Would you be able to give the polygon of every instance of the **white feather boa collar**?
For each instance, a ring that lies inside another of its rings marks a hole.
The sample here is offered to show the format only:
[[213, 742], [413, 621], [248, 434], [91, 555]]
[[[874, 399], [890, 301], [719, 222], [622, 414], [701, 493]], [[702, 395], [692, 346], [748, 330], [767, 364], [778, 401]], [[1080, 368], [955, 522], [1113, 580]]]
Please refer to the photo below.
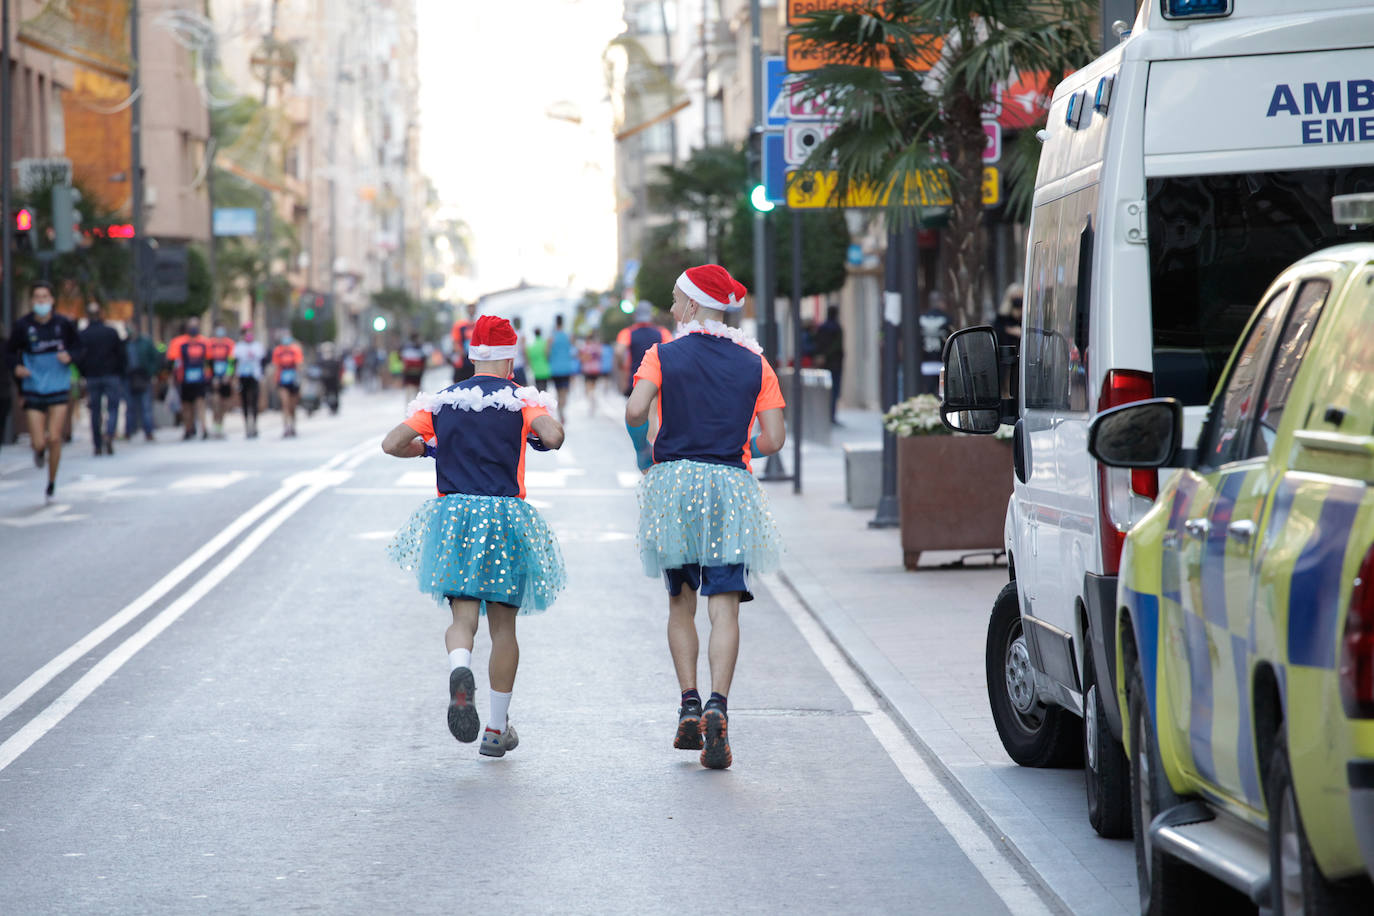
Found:
[[512, 411], [519, 411], [526, 407], [542, 407], [553, 410], [557, 405], [556, 396], [549, 392], [541, 392], [533, 386], [515, 388], [503, 387], [485, 394], [479, 388], [454, 388], [434, 394], [421, 393], [411, 401], [406, 410], [407, 417], [421, 410], [433, 413], [444, 407], [452, 407], [471, 412], [479, 412], [488, 408]]
[[693, 333], [702, 333], [727, 339], [759, 355], [763, 354], [761, 345], [738, 328], [734, 328], [716, 320], [694, 321], [679, 326], [676, 337], [681, 338]]

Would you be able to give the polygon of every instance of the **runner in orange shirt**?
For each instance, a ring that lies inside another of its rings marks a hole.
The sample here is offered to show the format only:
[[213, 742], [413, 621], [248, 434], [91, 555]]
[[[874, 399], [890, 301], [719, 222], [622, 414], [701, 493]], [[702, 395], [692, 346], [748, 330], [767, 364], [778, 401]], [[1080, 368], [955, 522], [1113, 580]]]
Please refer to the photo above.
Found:
[[211, 374], [209, 362], [209, 339], [201, 335], [199, 321], [196, 317], [186, 321], [184, 333], [173, 338], [168, 344], [166, 358], [173, 366], [175, 380], [179, 386], [182, 419], [184, 427], [183, 441], [193, 439], [199, 426], [202, 439], [208, 438], [208, 431], [205, 426], [204, 401]]
[[295, 419], [300, 393], [301, 376], [304, 370], [304, 355], [300, 346], [296, 344], [289, 333], [281, 337], [281, 343], [273, 349], [271, 360], [274, 369], [276, 382], [283, 412], [283, 438], [297, 436]]
[[453, 385], [474, 376], [474, 368], [468, 354], [468, 346], [475, 324], [476, 304], [469, 304], [464, 307], [466, 317], [459, 317], [454, 323], [451, 330], [452, 344]]
[[224, 326], [217, 325], [214, 330], [214, 336], [208, 339], [209, 352], [208, 356], [211, 370], [210, 397], [214, 436], [218, 438], [224, 438], [223, 427], [224, 416], [232, 397], [232, 383], [234, 374], [234, 355], [236, 342], [227, 336]]
[[659, 343], [667, 343], [674, 338], [668, 329], [652, 322], [654, 306], [646, 300], [641, 300], [636, 310], [634, 323], [621, 331], [617, 336], [615, 361], [622, 391], [627, 396], [631, 393], [635, 375], [645, 355], [652, 346]]

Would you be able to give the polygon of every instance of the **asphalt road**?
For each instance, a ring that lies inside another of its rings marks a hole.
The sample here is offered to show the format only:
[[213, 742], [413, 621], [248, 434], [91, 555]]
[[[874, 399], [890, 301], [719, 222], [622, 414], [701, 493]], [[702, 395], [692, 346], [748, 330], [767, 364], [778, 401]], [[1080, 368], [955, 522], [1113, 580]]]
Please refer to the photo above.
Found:
[[[940, 787], [864, 683], [777, 582], [764, 583], [742, 615], [743, 647], [731, 699], [732, 769], [704, 771], [694, 753], [671, 748], [678, 694], [664, 634], [666, 604], [660, 582], [641, 575], [634, 552], [635, 478], [630, 452], [610, 404], [599, 417], [574, 404], [564, 452], [529, 457], [529, 496], [560, 536], [571, 586], [548, 613], [519, 619], [522, 660], [510, 714], [522, 746], [497, 761], [453, 740], [445, 727], [447, 664], [442, 637], [448, 618], [384, 558], [388, 537], [433, 490], [431, 461], [389, 459], [377, 445], [401, 414], [401, 395], [347, 393], [340, 416], [303, 420], [300, 439], [279, 440], [276, 415], [263, 418], [263, 439], [196, 442], [121, 443], [115, 456], [95, 459], [79, 440], [64, 459], [56, 506], [42, 507], [42, 477], [19, 449], [0, 452], [0, 910], [4, 913], [372, 912], [653, 913], [700, 909], [748, 913], [1055, 913], [1037, 880]], [[479, 710], [486, 716], [486, 634], [478, 637]]]

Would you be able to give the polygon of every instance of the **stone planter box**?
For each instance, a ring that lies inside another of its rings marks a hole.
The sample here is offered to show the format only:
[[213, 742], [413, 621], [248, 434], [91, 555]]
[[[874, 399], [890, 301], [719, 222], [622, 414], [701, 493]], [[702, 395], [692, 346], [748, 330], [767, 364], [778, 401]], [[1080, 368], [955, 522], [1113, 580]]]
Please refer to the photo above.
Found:
[[1012, 441], [980, 436], [929, 435], [898, 438], [898, 487], [901, 538], [905, 569], [915, 569], [924, 550], [1003, 549], [1006, 508], [1013, 488]]

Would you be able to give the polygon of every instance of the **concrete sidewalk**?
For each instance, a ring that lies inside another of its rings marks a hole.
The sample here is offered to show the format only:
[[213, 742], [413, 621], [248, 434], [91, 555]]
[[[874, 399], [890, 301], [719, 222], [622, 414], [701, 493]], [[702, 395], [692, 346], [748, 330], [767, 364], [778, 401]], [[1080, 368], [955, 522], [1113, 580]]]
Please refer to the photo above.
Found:
[[[786, 545], [781, 581], [791, 588], [912, 733], [930, 762], [994, 836], [1007, 841], [1069, 909], [1078, 914], [1122, 914], [1138, 912], [1132, 843], [1099, 839], [1088, 823], [1082, 770], [1032, 770], [1015, 765], [1006, 755], [992, 721], [986, 692], [985, 635], [991, 604], [1008, 576], [1004, 561], [991, 566], [986, 555], [960, 567], [961, 553], [924, 553], [920, 570], [904, 571], [898, 529], [869, 529], [874, 510], [853, 510], [845, 504], [843, 444], [880, 442], [880, 416], [875, 412], [842, 411], [830, 446], [803, 446], [803, 494], [793, 495], [791, 482], [765, 484]], [[784, 456], [790, 472], [792, 452], [789, 444]]]

